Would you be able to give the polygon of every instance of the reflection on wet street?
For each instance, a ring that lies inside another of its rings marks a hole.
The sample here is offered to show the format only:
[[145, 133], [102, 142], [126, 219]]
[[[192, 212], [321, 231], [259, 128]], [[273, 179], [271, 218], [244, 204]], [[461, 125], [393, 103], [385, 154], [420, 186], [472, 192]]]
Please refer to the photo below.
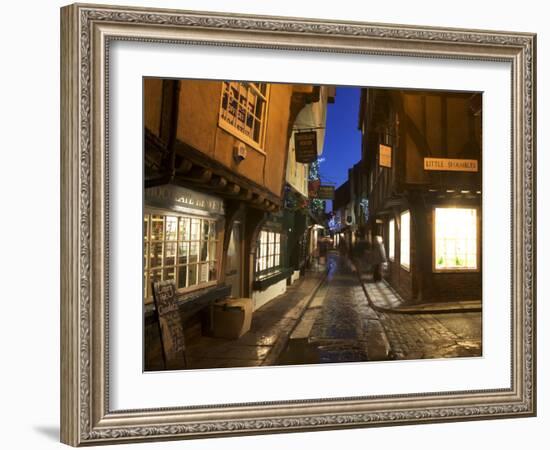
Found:
[[306, 310], [302, 319], [293, 332], [287, 346], [276, 363], [280, 365], [367, 361], [365, 333], [365, 323], [363, 319], [363, 310], [369, 306], [361, 288], [357, 277], [353, 272], [348, 260], [341, 257], [335, 252], [330, 252], [328, 258], [328, 274], [327, 278]]

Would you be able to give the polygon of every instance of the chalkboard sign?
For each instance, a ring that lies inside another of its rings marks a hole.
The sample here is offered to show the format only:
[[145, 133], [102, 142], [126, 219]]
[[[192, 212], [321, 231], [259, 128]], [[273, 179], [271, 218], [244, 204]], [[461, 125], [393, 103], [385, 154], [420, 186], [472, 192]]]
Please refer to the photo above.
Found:
[[316, 131], [308, 131], [306, 132], [301, 132], [295, 133], [294, 137], [295, 145], [296, 161], [302, 163], [311, 163], [317, 160], [317, 135]]
[[153, 282], [153, 295], [158, 316], [163, 354], [166, 369], [181, 369], [186, 368], [185, 345], [184, 331], [178, 306], [176, 302], [176, 289], [174, 280]]

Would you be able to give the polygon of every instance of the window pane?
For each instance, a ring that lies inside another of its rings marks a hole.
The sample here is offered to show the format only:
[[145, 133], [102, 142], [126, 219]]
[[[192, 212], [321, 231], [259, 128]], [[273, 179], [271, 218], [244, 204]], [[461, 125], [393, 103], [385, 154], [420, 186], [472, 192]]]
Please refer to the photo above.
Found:
[[439, 270], [442, 269], [452, 269], [456, 270], [465, 269], [477, 269], [477, 234], [476, 209], [456, 208], [436, 208], [435, 213], [435, 268]]
[[205, 264], [200, 264], [199, 279], [199, 283], [204, 283], [208, 282], [208, 278], [209, 270], [208, 263], [203, 263]]
[[389, 221], [388, 244], [389, 254], [389, 259], [393, 261], [395, 257], [395, 222], [393, 219]]
[[410, 213], [411, 212], [407, 211], [401, 214], [401, 228], [400, 232], [401, 240], [400, 250], [401, 256], [401, 265], [407, 268], [410, 268]]
[[197, 284], [198, 266], [197, 264], [193, 264], [188, 266], [188, 286], [192, 286]]
[[148, 238], [149, 220], [149, 216], [145, 214], [144, 219], [143, 232], [144, 240], [147, 240]]
[[200, 219], [191, 219], [191, 233], [190, 239], [193, 240], [199, 240], [200, 238]]
[[162, 216], [154, 215], [152, 216], [151, 217], [151, 240], [163, 240], [164, 238], [164, 217]]
[[207, 261], [208, 255], [208, 241], [201, 241], [200, 260], [201, 261]]
[[165, 233], [165, 239], [168, 240], [177, 240], [177, 237], [178, 217], [168, 216], [165, 219], [166, 230]]
[[175, 265], [176, 249], [176, 245], [178, 245], [174, 242], [170, 242], [172, 243], [166, 243], [165, 245], [164, 260], [164, 266], [168, 266]]
[[202, 237], [203, 240], [207, 240], [209, 237], [209, 223], [207, 220], [203, 220], [202, 223], [203, 228]]
[[187, 277], [187, 266], [179, 266], [177, 270], [178, 272], [178, 288], [184, 288], [186, 287]]
[[160, 267], [162, 263], [162, 261], [163, 243], [158, 242], [150, 244], [150, 267], [154, 268], [155, 267]]
[[196, 262], [198, 261], [199, 251], [199, 243], [197, 242], [191, 242], [189, 245], [189, 262], [191, 263]]
[[188, 260], [189, 243], [187, 242], [181, 242], [179, 243], [178, 244], [178, 264], [187, 264]]
[[163, 280], [175, 280], [175, 269], [173, 266], [172, 268], [168, 268], [163, 270]]
[[180, 218], [179, 221], [179, 240], [182, 241], [188, 241], [190, 238], [190, 222], [188, 218]]

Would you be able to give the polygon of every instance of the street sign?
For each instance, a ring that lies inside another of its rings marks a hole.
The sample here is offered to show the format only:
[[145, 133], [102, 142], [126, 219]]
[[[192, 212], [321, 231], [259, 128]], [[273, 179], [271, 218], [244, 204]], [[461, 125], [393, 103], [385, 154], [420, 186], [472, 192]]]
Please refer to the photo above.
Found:
[[392, 168], [392, 148], [389, 146], [382, 144], [380, 144], [379, 149], [379, 165], [382, 167]]
[[325, 199], [330, 200], [334, 199], [334, 197], [335, 187], [330, 185], [320, 185], [320, 186], [317, 192], [317, 197], [320, 199]]
[[473, 172], [478, 172], [478, 160], [462, 159], [438, 158], [424, 158], [424, 170], [431, 171], [450, 171]]
[[302, 163], [311, 163], [317, 160], [317, 135], [316, 131], [308, 131], [306, 132], [298, 132], [294, 134], [295, 151], [296, 155], [296, 161]]

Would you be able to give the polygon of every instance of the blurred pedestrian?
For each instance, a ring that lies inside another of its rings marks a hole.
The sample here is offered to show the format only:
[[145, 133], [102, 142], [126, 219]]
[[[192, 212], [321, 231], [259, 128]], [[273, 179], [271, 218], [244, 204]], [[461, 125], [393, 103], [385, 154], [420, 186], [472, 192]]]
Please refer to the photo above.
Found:
[[386, 263], [387, 259], [382, 236], [375, 236], [373, 248], [371, 252], [371, 262], [373, 269], [373, 280], [376, 282], [382, 280], [382, 266]]

